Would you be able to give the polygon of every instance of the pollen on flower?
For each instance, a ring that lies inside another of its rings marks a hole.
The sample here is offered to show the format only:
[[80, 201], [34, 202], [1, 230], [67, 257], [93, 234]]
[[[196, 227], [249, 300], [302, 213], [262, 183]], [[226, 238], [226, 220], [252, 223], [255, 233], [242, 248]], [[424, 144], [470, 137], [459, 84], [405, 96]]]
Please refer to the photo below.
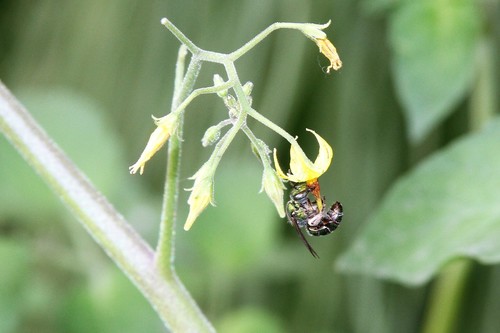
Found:
[[315, 40], [315, 41], [319, 48], [320, 53], [322, 53], [325, 57], [329, 59], [330, 63], [326, 70], [327, 74], [328, 72], [329, 74], [331, 69], [337, 70], [336, 71], [342, 67], [342, 62], [333, 44], [326, 38], [319, 38]]

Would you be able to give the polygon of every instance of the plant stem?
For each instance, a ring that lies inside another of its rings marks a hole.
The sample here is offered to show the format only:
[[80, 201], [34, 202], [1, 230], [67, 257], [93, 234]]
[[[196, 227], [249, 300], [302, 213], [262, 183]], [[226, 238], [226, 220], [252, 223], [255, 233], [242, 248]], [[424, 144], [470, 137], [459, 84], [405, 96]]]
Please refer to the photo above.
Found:
[[193, 55], [197, 55], [200, 51], [200, 49], [176, 27], [171, 21], [164, 17], [164, 18], [161, 19], [161, 24], [171, 31], [171, 32], [181, 43], [182, 44], [186, 46]]
[[129, 225], [124, 219], [52, 141], [25, 109], [0, 81], [0, 129], [24, 158], [46, 182], [78, 219], [93, 238], [138, 288], [154, 308], [166, 326], [175, 332], [209, 332], [214, 330], [191, 299], [175, 275], [165, 280], [154, 263], [154, 252], [149, 246]]
[[279, 134], [291, 144], [293, 145], [297, 145], [297, 143], [294, 137], [277, 125], [265, 117], [255, 110], [251, 108], [248, 112], [248, 113], [251, 117], [255, 119], [267, 127]]
[[293, 29], [300, 30], [306, 26], [306, 24], [298, 23], [276, 22], [268, 27], [253, 38], [241, 47], [228, 55], [228, 60], [235, 61], [246, 53], [254, 47], [259, 43], [271, 33], [276, 30], [281, 29]]
[[459, 311], [461, 302], [468, 276], [471, 270], [472, 264], [469, 259], [460, 258], [448, 264], [440, 273], [435, 284], [431, 295], [429, 308], [422, 331], [424, 333], [450, 333], [455, 332], [457, 321], [457, 315]]
[[[169, 140], [167, 168], [160, 225], [160, 230], [156, 253], [156, 263], [162, 275], [166, 278], [174, 274], [174, 249], [175, 245], [174, 238], [174, 231], [179, 189], [180, 164], [183, 124], [183, 113], [181, 113], [179, 120], [179, 125], [176, 133]], [[201, 63], [195, 58], [192, 59], [185, 74], [179, 69], [184, 67], [185, 59], [180, 51], [176, 67], [177, 68], [175, 82], [182, 82], [179, 86], [177, 83], [174, 88], [174, 98], [171, 105], [172, 112], [178, 109], [181, 101], [185, 99], [192, 91], [195, 81], [201, 67]], [[182, 81], [178, 77], [183, 77]]]

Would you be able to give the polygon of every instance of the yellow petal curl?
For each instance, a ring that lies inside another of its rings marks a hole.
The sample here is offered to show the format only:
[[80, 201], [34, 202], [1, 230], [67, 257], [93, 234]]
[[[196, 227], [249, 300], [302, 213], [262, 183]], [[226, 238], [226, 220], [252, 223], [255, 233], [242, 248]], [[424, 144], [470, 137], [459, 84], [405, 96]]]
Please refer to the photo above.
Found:
[[277, 159], [276, 148], [274, 151], [274, 161], [277, 173], [282, 178], [294, 182], [307, 182], [316, 179], [324, 173], [326, 172], [330, 165], [333, 157], [333, 151], [330, 145], [319, 135], [315, 132], [309, 129], [306, 130], [314, 134], [319, 144], [319, 151], [314, 163], [306, 156], [298, 144], [292, 144], [290, 151], [290, 174], [285, 174], [282, 170]]

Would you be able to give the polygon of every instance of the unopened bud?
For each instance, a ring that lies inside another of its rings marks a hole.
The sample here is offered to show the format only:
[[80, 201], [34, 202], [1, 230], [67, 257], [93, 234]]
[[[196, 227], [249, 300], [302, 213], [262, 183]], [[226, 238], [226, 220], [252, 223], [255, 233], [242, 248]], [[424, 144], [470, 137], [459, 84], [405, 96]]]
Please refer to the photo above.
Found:
[[191, 193], [188, 202], [190, 209], [187, 219], [184, 226], [184, 230], [189, 230], [197, 218], [206, 207], [210, 204], [214, 205], [213, 198], [213, 171], [210, 163], [206, 162], [190, 179], [194, 179], [194, 186], [190, 189]]
[[281, 180], [273, 169], [269, 167], [264, 168], [262, 184], [261, 192], [264, 190], [275, 206], [277, 210], [280, 217], [284, 217], [285, 215], [284, 207], [283, 203], [284, 189], [285, 188]]
[[246, 96], [250, 96], [252, 92], [254, 84], [250, 81], [249, 81], [247, 82], [243, 85], [243, 90]]
[[141, 175], [143, 173], [146, 162], [160, 149], [169, 138], [176, 130], [179, 122], [179, 115], [175, 113], [171, 113], [161, 118], [157, 118], [153, 117], [155, 123], [157, 127], [151, 135], [145, 148], [137, 162], [133, 165], [129, 167], [130, 173], [135, 174], [138, 170]]
[[209, 127], [206, 131], [202, 139], [202, 143], [203, 147], [206, 147], [213, 144], [219, 140], [220, 136], [220, 126], [216, 125]]
[[[214, 86], [218, 86], [223, 84], [225, 83], [221, 76], [217, 74], [215, 74], [213, 78]], [[224, 90], [218, 91], [217, 94], [219, 97], [224, 98], [227, 96], [229, 90], [225, 89]]]

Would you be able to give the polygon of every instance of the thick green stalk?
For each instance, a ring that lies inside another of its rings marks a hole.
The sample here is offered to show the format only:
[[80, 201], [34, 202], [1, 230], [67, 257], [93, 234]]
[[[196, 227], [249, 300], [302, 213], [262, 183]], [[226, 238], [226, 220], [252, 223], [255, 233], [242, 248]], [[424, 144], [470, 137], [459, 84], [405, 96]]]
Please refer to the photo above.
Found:
[[455, 332], [457, 322], [458, 314], [465, 289], [468, 276], [471, 270], [471, 260], [462, 258], [447, 265], [440, 273], [433, 287], [429, 305], [422, 331], [424, 333], [450, 333]]
[[104, 197], [97, 191], [89, 181], [38, 125], [28, 112], [0, 81], [0, 129], [24, 158], [48, 184], [78, 219], [93, 238], [138, 288], [154, 308], [167, 327], [176, 332], [209, 332], [214, 330], [191, 299], [175, 275], [165, 279], [160, 273], [154, 261], [154, 252], [144, 240], [129, 225]]

